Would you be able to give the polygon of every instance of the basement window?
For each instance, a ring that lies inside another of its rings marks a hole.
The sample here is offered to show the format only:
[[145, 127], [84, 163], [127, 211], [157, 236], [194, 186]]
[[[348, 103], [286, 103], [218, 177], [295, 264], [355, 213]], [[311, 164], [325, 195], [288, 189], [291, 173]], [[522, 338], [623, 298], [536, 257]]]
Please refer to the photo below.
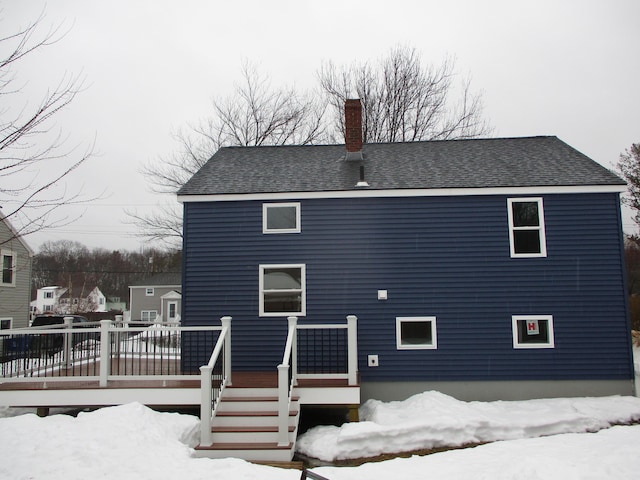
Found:
[[521, 315], [517, 316], [513, 315], [512, 318], [513, 348], [520, 349], [547, 348], [554, 348], [553, 317], [549, 315]]
[[284, 316], [295, 315], [304, 316], [306, 312], [306, 294], [305, 265], [259, 265], [259, 287], [260, 291], [259, 306], [259, 316]]
[[397, 350], [428, 349], [437, 349], [437, 340], [436, 317], [396, 317], [396, 332]]
[[513, 198], [507, 199], [508, 207], [509, 235], [511, 257], [547, 257], [544, 220], [543, 203], [542, 198], [536, 198]]
[[263, 206], [263, 233], [300, 233], [300, 203], [265, 203]]

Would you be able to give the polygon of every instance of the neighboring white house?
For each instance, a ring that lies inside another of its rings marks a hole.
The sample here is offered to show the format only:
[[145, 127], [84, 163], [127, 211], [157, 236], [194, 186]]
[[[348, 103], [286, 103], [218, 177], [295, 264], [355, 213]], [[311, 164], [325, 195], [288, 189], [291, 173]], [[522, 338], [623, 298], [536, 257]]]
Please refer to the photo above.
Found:
[[57, 308], [60, 304], [60, 298], [67, 292], [68, 288], [57, 286], [46, 286], [37, 290], [37, 294], [35, 302], [35, 310], [32, 312], [38, 314], [45, 313], [59, 313]]
[[78, 294], [77, 290], [73, 292], [73, 296], [66, 287], [52, 286], [49, 286], [38, 289], [36, 298], [35, 311], [36, 314], [45, 313], [60, 313], [69, 314], [81, 312], [107, 312], [107, 304], [106, 297], [97, 286], [89, 290], [86, 295], [82, 289]]

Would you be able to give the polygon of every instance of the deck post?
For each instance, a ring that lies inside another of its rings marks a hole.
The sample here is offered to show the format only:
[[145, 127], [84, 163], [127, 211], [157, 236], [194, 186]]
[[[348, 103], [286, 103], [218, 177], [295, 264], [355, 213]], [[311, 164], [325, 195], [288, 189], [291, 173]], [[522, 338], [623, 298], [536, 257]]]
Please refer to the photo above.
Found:
[[[120, 353], [121, 343], [121, 332], [117, 331], [115, 335], [114, 343], [116, 351], [115, 350], [115, 355], [119, 357]], [[118, 328], [122, 328], [124, 325], [123, 319], [123, 315], [116, 315], [115, 317], [115, 321], [114, 326]]]
[[220, 318], [224, 330], [225, 326], [227, 331], [226, 335], [224, 347], [224, 375], [227, 381], [226, 384], [228, 386], [232, 385], [232, 378], [231, 337], [231, 326], [232, 316], [224, 316]]
[[213, 442], [211, 427], [212, 413], [212, 403], [213, 399], [212, 392], [212, 375], [213, 367], [206, 365], [200, 367], [201, 377], [201, 406], [200, 417], [201, 421], [200, 444], [203, 446], [210, 446]]
[[353, 315], [347, 315], [348, 348], [348, 385], [357, 385], [358, 364], [357, 353], [357, 316]]
[[72, 359], [71, 350], [72, 340], [73, 330], [72, 332], [73, 324], [73, 317], [64, 317], [65, 330], [64, 339], [64, 354], [63, 361], [65, 368], [70, 369], [72, 366]]
[[108, 379], [110, 372], [111, 359], [110, 350], [110, 332], [109, 332], [112, 322], [111, 320], [106, 319], [100, 321], [100, 378], [99, 383], [100, 387], [107, 387]]
[[291, 350], [291, 358], [290, 363], [292, 371], [291, 378], [292, 376], [292, 382], [295, 387], [297, 384], [297, 376], [298, 372], [297, 367], [297, 317], [293, 316], [289, 316], [288, 321], [289, 329], [293, 328], [293, 336]]

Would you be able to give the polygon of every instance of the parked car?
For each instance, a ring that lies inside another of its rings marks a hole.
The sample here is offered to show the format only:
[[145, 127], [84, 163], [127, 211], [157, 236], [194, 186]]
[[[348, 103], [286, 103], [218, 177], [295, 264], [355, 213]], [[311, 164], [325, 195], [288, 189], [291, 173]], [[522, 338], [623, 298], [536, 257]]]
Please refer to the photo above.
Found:
[[[64, 345], [64, 334], [60, 333], [53, 333], [49, 334], [41, 334], [31, 335], [30, 342], [28, 348], [30, 352], [31, 356], [41, 356], [45, 354], [53, 355], [63, 349]], [[30, 328], [39, 328], [65, 324], [65, 318], [72, 318], [74, 326], [89, 326], [84, 324], [88, 324], [87, 318], [79, 315], [39, 315], [35, 317]], [[83, 341], [85, 336], [74, 335], [73, 340], [74, 345]]]

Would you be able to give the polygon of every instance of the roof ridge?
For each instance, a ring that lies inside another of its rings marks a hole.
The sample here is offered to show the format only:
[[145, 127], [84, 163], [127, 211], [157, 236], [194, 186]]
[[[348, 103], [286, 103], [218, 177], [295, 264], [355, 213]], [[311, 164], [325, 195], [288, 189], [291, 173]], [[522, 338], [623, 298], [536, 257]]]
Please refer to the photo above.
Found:
[[[540, 139], [557, 139], [557, 135], [533, 135], [529, 136], [521, 136], [489, 137], [460, 138], [452, 139], [434, 139], [426, 140], [404, 141], [374, 142], [364, 142], [363, 145], [408, 145], [415, 144], [438, 143], [445, 142], [449, 143], [454, 142], [493, 141], [517, 140]], [[327, 147], [345, 147], [346, 143], [323, 144], [292, 144], [270, 145], [232, 145], [220, 147], [220, 150], [225, 149], [245, 149], [300, 148]]]

